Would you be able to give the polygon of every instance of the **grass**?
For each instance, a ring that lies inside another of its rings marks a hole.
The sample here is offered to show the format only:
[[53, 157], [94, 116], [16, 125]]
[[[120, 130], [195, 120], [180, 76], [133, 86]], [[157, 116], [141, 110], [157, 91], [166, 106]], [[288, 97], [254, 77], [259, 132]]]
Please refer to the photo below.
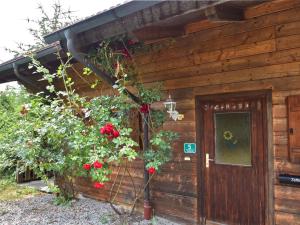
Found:
[[9, 178], [1, 178], [0, 181], [0, 201], [8, 201], [20, 199], [30, 196], [33, 196], [38, 194], [39, 193], [36, 189], [29, 187], [25, 187], [17, 185], [15, 181], [13, 179]]

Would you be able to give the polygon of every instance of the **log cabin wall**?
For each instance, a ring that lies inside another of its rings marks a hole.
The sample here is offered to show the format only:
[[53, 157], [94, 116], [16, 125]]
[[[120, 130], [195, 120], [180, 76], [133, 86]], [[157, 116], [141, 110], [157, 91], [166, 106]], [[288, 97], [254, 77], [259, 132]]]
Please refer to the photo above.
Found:
[[[141, 75], [140, 79], [145, 83], [150, 85], [156, 82], [163, 82], [164, 91], [171, 93], [177, 104], [177, 110], [185, 115], [184, 120], [175, 122], [167, 121], [163, 127], [179, 132], [181, 136], [179, 140], [174, 143], [174, 154], [173, 161], [167, 164], [162, 171], [151, 183], [151, 196], [155, 210], [155, 214], [162, 215], [185, 221], [185, 224], [195, 224], [197, 220], [199, 207], [197, 201], [200, 195], [197, 191], [197, 155], [191, 155], [191, 161], [184, 161], [183, 142], [196, 142], [195, 113], [195, 96], [202, 95], [262, 90], [272, 90], [272, 122], [273, 132], [269, 141], [272, 145], [273, 152], [269, 152], [271, 168], [274, 165], [274, 172], [270, 171], [269, 176], [274, 177], [269, 195], [274, 208], [274, 218], [271, 214], [270, 224], [274, 220], [274, 224], [300, 224], [300, 189], [296, 187], [280, 185], [277, 179], [277, 175], [282, 172], [300, 175], [300, 164], [290, 162], [288, 155], [287, 113], [286, 100], [287, 96], [300, 94], [300, 0], [277, 0], [249, 8], [245, 12], [246, 21], [234, 23], [199, 21], [185, 26], [186, 35], [171, 40], [164, 40], [156, 42], [152, 51], [138, 54], [135, 58]], [[96, 191], [86, 180], [80, 180], [77, 185], [80, 191], [91, 197], [104, 200], [108, 198], [108, 192]], [[132, 191], [128, 176], [123, 180], [128, 186], [121, 190], [121, 195], [117, 197], [117, 202], [128, 204], [132, 199]], [[132, 178], [141, 183], [143, 178], [141, 161], [131, 165]], [[106, 92], [106, 89], [90, 90], [83, 84], [77, 88], [83, 95], [94, 96]]]

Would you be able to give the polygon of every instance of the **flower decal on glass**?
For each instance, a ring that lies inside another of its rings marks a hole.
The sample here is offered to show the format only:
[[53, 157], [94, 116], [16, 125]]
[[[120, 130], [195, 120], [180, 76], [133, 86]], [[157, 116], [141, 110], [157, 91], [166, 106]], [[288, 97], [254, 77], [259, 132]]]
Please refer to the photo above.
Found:
[[233, 149], [238, 142], [238, 141], [234, 136], [232, 132], [227, 130], [228, 131], [224, 131], [223, 135], [225, 143], [228, 148]]

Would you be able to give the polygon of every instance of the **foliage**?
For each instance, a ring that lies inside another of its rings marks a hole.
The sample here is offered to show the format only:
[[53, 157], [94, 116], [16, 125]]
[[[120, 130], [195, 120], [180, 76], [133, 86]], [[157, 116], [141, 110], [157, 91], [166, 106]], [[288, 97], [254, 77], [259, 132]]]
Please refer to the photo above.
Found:
[[160, 101], [162, 97], [161, 89], [161, 85], [160, 83], [156, 84], [149, 88], [146, 88], [143, 84], [139, 83], [137, 83], [136, 86], [138, 90], [138, 95], [144, 104], [149, 104]]
[[56, 205], [65, 206], [70, 207], [71, 206], [72, 196], [58, 196], [54, 199], [53, 204]]
[[33, 44], [26, 44], [21, 42], [17, 42], [17, 46], [16, 49], [10, 49], [6, 48], [7, 51], [14, 54], [15, 56], [19, 56], [31, 52], [38, 50], [46, 46], [46, 44], [43, 38], [46, 35], [57, 30], [69, 25], [74, 22], [76, 18], [73, 13], [70, 9], [64, 9], [60, 2], [56, 0], [51, 7], [52, 11], [50, 12], [46, 11], [49, 10], [39, 2], [38, 7], [39, 15], [37, 19], [32, 19], [30, 18], [26, 19], [30, 27], [27, 29], [33, 38]]
[[[171, 159], [172, 142], [178, 136], [173, 132], [160, 129], [166, 118], [164, 110], [151, 110], [151, 104], [161, 100], [160, 84], [147, 88], [136, 80], [129, 77], [138, 77], [133, 59], [129, 52], [134, 51], [127, 47], [120, 49], [118, 43], [113, 46], [104, 42], [100, 46], [105, 49], [96, 49], [96, 55], [89, 56], [100, 69], [115, 77], [118, 93], [114, 95], [96, 97], [88, 100], [84, 97], [79, 96], [74, 89], [74, 82], [69, 74], [72, 58], [68, 53], [68, 58], [63, 59], [58, 55], [61, 64], [57, 69], [56, 73], [52, 73], [32, 56], [32, 61], [29, 68], [42, 75], [44, 80], [48, 82], [47, 89], [51, 95], [47, 97], [46, 93], [32, 94], [26, 103], [26, 108], [21, 117], [15, 118], [16, 135], [13, 139], [15, 148], [24, 165], [33, 169], [40, 177], [47, 179], [46, 173], [51, 170], [58, 177], [64, 177], [64, 184], [57, 183], [63, 198], [56, 200], [59, 204], [74, 196], [73, 187], [74, 179], [79, 176], [86, 176], [92, 179], [95, 188], [103, 188], [110, 179], [111, 170], [113, 166], [124, 166], [126, 171], [127, 162], [140, 158], [145, 160], [145, 165], [152, 177], [159, 168]], [[131, 136], [133, 128], [128, 120], [129, 114], [134, 109], [140, 111], [142, 120], [149, 118], [150, 148], [144, 152], [138, 150], [139, 145]], [[131, 84], [137, 91], [138, 98], [142, 101], [140, 105], [130, 99], [124, 91]], [[54, 85], [54, 81], [63, 83], [63, 89], [59, 89]], [[91, 72], [86, 68], [83, 72], [87, 75]], [[136, 195], [135, 203], [140, 196]], [[114, 201], [115, 195], [111, 200]]]
[[[33, 58], [30, 67], [43, 75], [43, 79], [49, 82], [47, 89], [57, 96], [54, 98], [46, 97], [39, 95], [33, 96], [27, 105], [28, 111], [24, 114], [22, 119], [17, 121], [18, 131], [16, 132], [17, 138], [14, 146], [19, 150], [19, 154], [26, 166], [30, 166], [42, 178], [47, 171], [52, 171], [59, 175], [64, 177], [72, 182], [73, 177], [86, 175], [91, 177], [93, 181], [103, 183], [109, 180], [108, 176], [111, 172], [109, 165], [111, 163], [122, 163], [125, 159], [130, 161], [138, 157], [135, 148], [138, 144], [129, 136], [132, 130], [129, 126], [127, 118], [130, 111], [134, 105], [124, 95], [112, 96], [102, 96], [94, 98], [89, 101], [82, 97], [76, 94], [72, 88], [73, 84], [67, 70], [71, 65], [69, 64], [70, 58], [60, 66], [55, 74], [50, 74], [49, 70], [42, 66], [38, 61]], [[100, 133], [100, 128], [109, 123], [113, 124], [120, 136], [112, 140]], [[86, 172], [83, 168], [83, 164], [92, 164], [97, 161], [101, 162], [104, 166], [100, 169], [93, 167]], [[56, 90], [53, 84], [55, 78], [62, 79], [66, 90]]]
[[[171, 143], [178, 137], [176, 133], [169, 131], [159, 131], [159, 129], [167, 119], [165, 110], [150, 110], [150, 106], [152, 103], [161, 101], [162, 95], [161, 90], [163, 86], [159, 83], [155, 84], [150, 87], [146, 87], [143, 83], [137, 81], [139, 75], [132, 53], [135, 52], [136, 47], [141, 48], [141, 45], [131, 40], [121, 39], [113, 42], [109, 41], [103, 41], [95, 53], [91, 53], [90, 56], [96, 66], [109, 74], [112, 74], [116, 79], [117, 89], [122, 96], [122, 94], [128, 83], [137, 90], [137, 97], [141, 100], [142, 104], [140, 111], [143, 116], [150, 114], [150, 121], [149, 125], [151, 133], [150, 148], [141, 156], [146, 162], [146, 168], [153, 168], [157, 170], [165, 163], [171, 160]], [[129, 76], [132, 79], [128, 79]]]
[[164, 131], [162, 130], [152, 136], [151, 141], [150, 139], [151, 148], [145, 152], [144, 153], [144, 158], [147, 163], [146, 167], [149, 168], [154, 167], [152, 168], [158, 169], [164, 164], [168, 162], [171, 158], [172, 157], [171, 152], [172, 149], [170, 144], [173, 140], [178, 138], [178, 136], [176, 133], [169, 131]]
[[18, 155], [18, 150], [15, 146], [15, 142], [18, 138], [17, 133], [19, 128], [16, 122], [20, 120], [22, 116], [20, 112], [24, 104], [30, 100], [30, 96], [24, 88], [15, 89], [13, 88], [9, 88], [4, 91], [0, 93], [0, 155], [0, 174], [1, 176], [12, 174], [16, 171], [17, 160], [21, 158]]

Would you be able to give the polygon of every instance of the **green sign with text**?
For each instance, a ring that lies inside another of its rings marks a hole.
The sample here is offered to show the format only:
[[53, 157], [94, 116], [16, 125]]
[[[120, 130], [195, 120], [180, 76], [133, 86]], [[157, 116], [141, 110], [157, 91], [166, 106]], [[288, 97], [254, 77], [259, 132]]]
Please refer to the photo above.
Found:
[[184, 153], [196, 153], [196, 143], [184, 143]]

